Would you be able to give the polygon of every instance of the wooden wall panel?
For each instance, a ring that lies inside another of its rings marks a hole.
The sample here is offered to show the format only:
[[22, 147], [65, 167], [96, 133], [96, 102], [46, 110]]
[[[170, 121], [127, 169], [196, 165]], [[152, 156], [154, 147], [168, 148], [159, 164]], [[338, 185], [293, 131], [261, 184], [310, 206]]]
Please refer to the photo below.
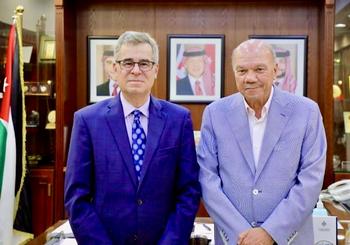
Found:
[[325, 187], [334, 182], [333, 161], [334, 144], [333, 137], [333, 121], [334, 123], [333, 114], [333, 97], [332, 88], [334, 76], [334, 58], [334, 4], [334, 0], [327, 0], [325, 6], [320, 11], [320, 37], [324, 37], [319, 40], [320, 45], [319, 54], [320, 52], [319, 65], [319, 70], [320, 78], [318, 82], [319, 86], [319, 95], [317, 101], [320, 107], [322, 113], [326, 132], [328, 149], [327, 154], [327, 159], [326, 172], [323, 185]]
[[[63, 168], [63, 160], [64, 156], [63, 151], [63, 138], [61, 133], [63, 130], [62, 125], [64, 125], [64, 115], [63, 108], [59, 105], [63, 105], [63, 98], [62, 93], [56, 93], [60, 96], [56, 96], [56, 113], [57, 117], [56, 122], [56, 143], [55, 141], [56, 149], [55, 178], [54, 179], [55, 182], [54, 187], [55, 198], [54, 207], [54, 219], [55, 221], [63, 218], [63, 188], [64, 184], [62, 166]], [[62, 86], [64, 79], [64, 46], [58, 44], [56, 47], [57, 56], [56, 54], [56, 91], [63, 91], [63, 86]], [[56, 43], [60, 43], [64, 42], [64, 11], [61, 5], [56, 4], [56, 16], [55, 20], [56, 26], [55, 30], [56, 38]]]
[[[318, 25], [319, 21], [319, 3], [315, 1], [302, 2], [298, 1], [288, 2], [280, 2], [275, 4], [263, 3], [252, 4], [248, 2], [188, 3], [179, 4], [171, 2], [160, 3], [150, 2], [138, 2], [132, 5], [124, 2], [114, 2], [108, 1], [95, 3], [91, 1], [87, 3], [78, 2], [77, 7], [77, 79], [77, 88], [79, 92], [77, 96], [77, 104], [79, 108], [87, 105], [87, 69], [86, 36], [91, 35], [118, 35], [127, 30], [135, 30], [148, 32], [155, 37], [160, 47], [160, 68], [159, 75], [153, 90], [153, 94], [166, 100], [167, 76], [167, 34], [225, 34], [224, 95], [229, 95], [236, 91], [231, 64], [231, 57], [232, 49], [245, 40], [252, 34], [277, 35], [308, 35], [310, 43], [308, 50], [308, 96], [317, 101], [318, 97], [319, 37]], [[195, 129], [200, 129], [202, 111], [206, 105], [182, 104], [192, 110]]]
[[79, 93], [76, 88], [79, 84], [76, 79], [80, 75], [77, 68], [75, 56], [76, 52], [76, 36], [75, 11], [74, 4], [72, 1], [64, 6], [61, 0], [55, 0], [56, 13], [56, 17], [55, 21], [56, 25], [56, 94], [56, 152], [55, 175], [55, 185], [54, 190], [55, 200], [54, 204], [55, 214], [55, 221], [59, 220], [64, 218], [63, 198], [64, 186], [64, 171], [66, 164], [66, 154], [70, 136], [69, 133], [72, 127], [73, 113], [77, 109], [76, 98]]

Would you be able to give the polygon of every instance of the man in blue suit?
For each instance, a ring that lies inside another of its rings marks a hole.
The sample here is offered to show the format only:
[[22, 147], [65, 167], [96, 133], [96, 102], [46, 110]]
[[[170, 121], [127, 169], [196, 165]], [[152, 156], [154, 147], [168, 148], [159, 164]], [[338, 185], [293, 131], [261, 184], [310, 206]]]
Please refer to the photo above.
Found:
[[239, 45], [233, 52], [232, 59], [236, 84], [239, 92], [211, 104], [204, 111], [201, 133], [201, 138], [198, 149], [198, 159], [200, 166], [200, 179], [205, 206], [215, 223], [215, 244], [237, 244], [241, 245], [272, 244], [276, 243], [280, 245], [292, 244], [299, 245], [314, 245], [313, 237], [312, 210], [316, 203], [322, 186], [326, 159], [326, 139], [321, 114], [316, 103], [307, 98], [284, 92], [272, 85], [276, 75], [277, 67], [272, 47], [260, 40], [248, 40]]
[[118, 83], [116, 80], [114, 67], [115, 69], [114, 62], [114, 54], [113, 50], [105, 50], [102, 57], [102, 63], [104, 72], [107, 78], [107, 80], [96, 86], [96, 95], [99, 96], [115, 96], [118, 92]]
[[198, 180], [199, 167], [196, 158], [192, 124], [189, 111], [184, 108], [156, 98], [150, 95], [158, 70], [159, 51], [156, 42], [147, 33], [133, 32], [126, 32], [119, 37], [116, 49], [116, 71], [121, 93], [114, 97], [86, 107], [75, 113], [65, 183], [65, 205], [74, 234], [79, 244], [138, 244], [143, 245], [165, 244], [188, 244], [189, 239], [200, 198], [200, 186]]

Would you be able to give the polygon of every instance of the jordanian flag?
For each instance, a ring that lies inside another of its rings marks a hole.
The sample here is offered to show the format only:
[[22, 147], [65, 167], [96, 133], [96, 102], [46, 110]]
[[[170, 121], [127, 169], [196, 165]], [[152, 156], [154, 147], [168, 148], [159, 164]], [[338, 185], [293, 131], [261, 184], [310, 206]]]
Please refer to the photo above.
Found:
[[3, 86], [0, 90], [3, 94], [1, 101], [0, 116], [0, 244], [6, 245], [13, 244], [12, 239], [14, 218], [16, 213], [18, 203], [19, 191], [23, 184], [24, 170], [23, 139], [24, 135], [23, 116], [23, 110], [24, 106], [23, 101], [23, 94], [21, 89], [23, 82], [23, 64], [20, 59], [21, 49], [21, 33], [15, 32], [18, 28], [14, 23], [10, 29], [8, 41], [7, 57], [6, 62], [6, 76], [3, 82]]

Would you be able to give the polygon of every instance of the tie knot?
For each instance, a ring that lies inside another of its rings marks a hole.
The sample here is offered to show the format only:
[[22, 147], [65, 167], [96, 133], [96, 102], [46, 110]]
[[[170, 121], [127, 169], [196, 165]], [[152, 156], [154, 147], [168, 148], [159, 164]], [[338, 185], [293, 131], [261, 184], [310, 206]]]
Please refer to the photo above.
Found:
[[135, 121], [136, 119], [140, 119], [141, 112], [138, 110], [134, 110], [133, 113]]

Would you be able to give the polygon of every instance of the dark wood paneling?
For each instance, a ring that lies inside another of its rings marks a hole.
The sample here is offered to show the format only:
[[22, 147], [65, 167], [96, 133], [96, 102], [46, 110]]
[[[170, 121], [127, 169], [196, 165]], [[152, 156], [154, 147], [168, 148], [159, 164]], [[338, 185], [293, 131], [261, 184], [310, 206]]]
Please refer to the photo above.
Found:
[[345, 179], [350, 179], [350, 174], [348, 173], [335, 173], [335, 176], [334, 181], [339, 181]]
[[54, 203], [53, 200], [53, 188], [54, 170], [51, 168], [40, 168], [36, 169], [30, 169], [30, 176], [29, 174], [32, 197], [33, 200], [35, 200], [35, 205], [32, 205], [32, 222], [34, 237], [45, 231], [47, 227], [51, 226], [54, 222], [53, 207]]
[[[147, 31], [156, 38], [160, 47], [160, 68], [158, 78], [153, 89], [153, 94], [166, 100], [167, 79], [167, 59], [166, 55], [167, 45], [167, 34], [225, 34], [224, 95], [229, 95], [236, 91], [231, 64], [231, 55], [233, 48], [253, 34], [268, 35], [308, 35], [310, 42], [308, 56], [309, 63], [308, 68], [308, 96], [318, 102], [319, 60], [319, 18], [320, 4], [315, 1], [310, 1], [302, 4], [298, 1], [273, 3], [273, 5], [266, 3], [249, 4], [240, 2], [232, 3], [225, 2], [213, 3], [184, 3], [180, 5], [172, 2], [162, 3], [136, 3], [132, 5], [122, 2], [109, 2], [95, 3], [90, 1], [90, 4], [79, 2], [77, 8], [77, 58], [76, 77], [78, 94], [77, 99], [77, 104], [79, 108], [87, 105], [87, 59], [86, 36], [91, 35], [118, 35], [127, 30]], [[194, 124], [199, 127], [201, 120], [203, 105], [184, 105], [192, 109]]]
[[65, 81], [64, 76], [64, 46], [58, 44], [65, 41], [64, 34], [64, 16], [64, 9], [60, 6], [56, 6], [56, 16], [55, 20], [56, 26], [56, 57], [56, 97], [56, 153], [55, 176], [55, 220], [60, 220], [63, 216], [63, 176], [61, 171], [63, 164], [63, 160], [64, 156], [63, 151], [63, 137], [64, 113], [62, 106], [63, 104], [63, 81]]
[[[325, 6], [320, 11], [320, 36], [319, 42], [320, 44], [319, 48], [320, 58], [317, 60], [320, 60], [319, 69], [320, 79], [313, 82], [319, 84], [318, 90], [319, 92], [317, 100], [321, 110], [323, 117], [326, 132], [328, 149], [327, 154], [327, 161], [326, 170], [323, 187], [326, 187], [334, 181], [333, 162], [334, 143], [333, 138], [333, 102], [333, 74], [334, 68], [333, 64], [334, 50], [334, 1], [330, 0], [327, 0]], [[309, 63], [311, 63], [311, 59]]]
[[55, 221], [64, 218], [63, 198], [64, 186], [64, 171], [66, 164], [66, 153], [70, 136], [69, 133], [72, 126], [73, 114], [77, 107], [77, 99], [78, 95], [77, 88], [78, 83], [76, 79], [77, 75], [76, 40], [76, 27], [75, 8], [74, 1], [67, 1], [66, 5], [63, 8], [63, 2], [60, 0], [55, 0], [56, 14], [56, 82], [56, 119], [56, 149], [55, 182]]

